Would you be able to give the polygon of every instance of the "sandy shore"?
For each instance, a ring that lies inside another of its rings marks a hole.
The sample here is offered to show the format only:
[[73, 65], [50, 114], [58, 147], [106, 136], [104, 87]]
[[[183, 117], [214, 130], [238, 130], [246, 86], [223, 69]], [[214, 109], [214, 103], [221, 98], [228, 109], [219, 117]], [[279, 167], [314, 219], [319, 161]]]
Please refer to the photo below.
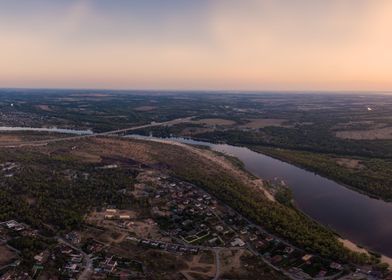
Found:
[[[362, 253], [369, 254], [367, 250], [363, 248], [360, 247], [354, 243], [349, 240], [345, 239], [339, 238], [339, 241], [343, 243], [344, 246], [352, 251], [359, 253]], [[381, 256], [381, 262], [387, 263], [389, 265], [389, 269], [392, 270], [392, 258], [382, 255]]]

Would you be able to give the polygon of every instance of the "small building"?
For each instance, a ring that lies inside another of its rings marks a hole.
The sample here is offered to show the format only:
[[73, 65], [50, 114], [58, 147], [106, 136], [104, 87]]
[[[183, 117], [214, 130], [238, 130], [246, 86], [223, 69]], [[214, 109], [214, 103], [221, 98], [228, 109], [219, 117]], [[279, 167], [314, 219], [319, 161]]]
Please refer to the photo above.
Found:
[[309, 254], [307, 254], [303, 256], [302, 259], [305, 263], [306, 262], [310, 261], [313, 256], [314, 255]]
[[234, 241], [233, 241], [230, 243], [232, 247], [242, 247], [246, 244], [245, 243], [242, 239], [238, 238], [235, 238]]
[[285, 248], [284, 251], [285, 253], [290, 254], [294, 251], [294, 248], [293, 248], [289, 246]]

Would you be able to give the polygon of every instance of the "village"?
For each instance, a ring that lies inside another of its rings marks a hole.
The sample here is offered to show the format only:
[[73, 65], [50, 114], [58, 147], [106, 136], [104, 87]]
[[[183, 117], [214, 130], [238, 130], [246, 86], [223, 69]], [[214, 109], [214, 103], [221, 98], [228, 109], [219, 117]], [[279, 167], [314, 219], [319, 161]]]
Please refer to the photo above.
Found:
[[[121, 190], [125, 196], [132, 197], [135, 205], [126, 210], [114, 205], [106, 205], [91, 212], [85, 217], [85, 225], [82, 229], [69, 232], [51, 239], [42, 236], [38, 230], [14, 220], [0, 222], [1, 254], [9, 256], [8, 262], [1, 263], [0, 280], [21, 279], [106, 279], [111, 276], [121, 279], [151, 279], [149, 266], [154, 259], [166, 256], [169, 268], [161, 272], [169, 278], [180, 275], [180, 279], [196, 279], [197, 275], [212, 279], [218, 279], [228, 273], [232, 274], [234, 269], [251, 270], [252, 266], [246, 263], [249, 259], [262, 261], [275, 272], [291, 279], [348, 279], [392, 279], [379, 271], [373, 271], [369, 268], [357, 268], [350, 265], [334, 262], [306, 252], [265, 231], [213, 197], [197, 186], [153, 169], [146, 169], [139, 174], [134, 188]], [[29, 269], [20, 263], [26, 254], [13, 247], [26, 238], [40, 241], [32, 245], [33, 259], [29, 261]], [[55, 273], [50, 270], [54, 267], [60, 268]], [[192, 271], [195, 259], [199, 261]], [[235, 258], [238, 264], [230, 265]], [[142, 258], [140, 252], [147, 254]]]

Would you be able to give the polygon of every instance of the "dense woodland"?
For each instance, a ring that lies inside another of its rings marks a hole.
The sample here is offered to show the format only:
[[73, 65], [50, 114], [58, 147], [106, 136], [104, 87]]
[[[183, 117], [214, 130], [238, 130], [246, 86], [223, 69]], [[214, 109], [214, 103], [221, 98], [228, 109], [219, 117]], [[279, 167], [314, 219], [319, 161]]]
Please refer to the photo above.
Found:
[[20, 165], [13, 176], [1, 179], [0, 202], [0, 220], [16, 219], [38, 228], [45, 228], [50, 231], [55, 230], [73, 229], [79, 227], [83, 221], [83, 217], [91, 208], [111, 204], [120, 207], [130, 202], [118, 191], [127, 187], [132, 187], [134, 175], [131, 171], [118, 169], [99, 169], [93, 165], [80, 163], [66, 156], [48, 156], [41, 154], [24, 151], [11, 153], [7, 150], [2, 152], [0, 157], [4, 160], [11, 158]]
[[248, 131], [246, 132], [237, 130], [217, 131], [197, 135], [198, 138], [206, 139], [217, 142], [224, 142], [236, 145], [252, 146], [259, 145], [312, 152], [325, 153], [332, 153], [353, 156], [378, 157], [381, 158], [392, 158], [392, 141], [387, 140], [369, 141], [364, 140], [360, 141], [340, 139], [333, 136], [328, 130], [324, 130], [320, 127], [298, 128], [266, 127], [259, 131]]

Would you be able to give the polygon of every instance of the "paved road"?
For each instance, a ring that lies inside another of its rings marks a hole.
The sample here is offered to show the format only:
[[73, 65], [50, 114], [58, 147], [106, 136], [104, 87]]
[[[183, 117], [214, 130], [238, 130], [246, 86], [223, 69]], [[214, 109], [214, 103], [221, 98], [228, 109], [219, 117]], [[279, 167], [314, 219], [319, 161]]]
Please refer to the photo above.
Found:
[[65, 244], [81, 254], [82, 254], [83, 258], [83, 261], [84, 269], [79, 275], [78, 280], [86, 280], [90, 279], [90, 275], [93, 270], [93, 262], [90, 256], [79, 248], [73, 245], [65, 240], [61, 238], [57, 238], [58, 242]]
[[4, 147], [13, 148], [29, 146], [43, 146], [52, 143], [56, 142], [74, 140], [92, 137], [101, 136], [105, 136], [114, 134], [125, 133], [127, 132], [145, 128], [158, 126], [165, 125], [172, 125], [181, 123], [186, 122], [194, 117], [188, 117], [186, 118], [181, 118], [168, 121], [164, 122], [153, 122], [149, 124], [131, 127], [129, 128], [121, 129], [110, 131], [85, 135], [72, 136], [43, 140], [30, 141], [26, 142], [14, 143], [8, 143], [0, 144], [0, 147]]
[[216, 270], [215, 277], [211, 280], [218, 280], [220, 276], [221, 270], [220, 255], [219, 257], [220, 252], [220, 248], [213, 248], [213, 249], [215, 256], [215, 262]]

